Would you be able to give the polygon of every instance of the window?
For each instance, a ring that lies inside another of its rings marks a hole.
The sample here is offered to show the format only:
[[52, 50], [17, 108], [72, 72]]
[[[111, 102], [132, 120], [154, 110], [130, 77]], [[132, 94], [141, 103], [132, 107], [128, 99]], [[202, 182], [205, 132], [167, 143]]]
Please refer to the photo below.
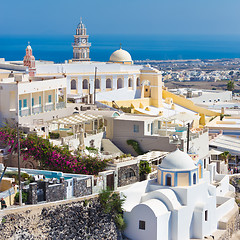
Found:
[[140, 86], [140, 78], [137, 78], [137, 86]]
[[39, 96], [39, 105], [41, 105], [41, 96]]
[[150, 130], [150, 124], [148, 124], [148, 133]]
[[128, 87], [132, 87], [133, 85], [132, 81], [133, 83], [133, 81], [130, 77], [128, 80]]
[[96, 79], [95, 84], [95, 89], [100, 89], [100, 80], [98, 79]]
[[34, 98], [32, 98], [32, 106], [34, 106]]
[[139, 132], [139, 125], [134, 125], [134, 132], [137, 132], [135, 133]]
[[135, 173], [133, 169], [129, 168], [131, 169], [127, 169], [124, 174], [123, 177], [123, 179], [128, 179], [134, 177], [135, 177]]
[[158, 121], [158, 129], [161, 129], [161, 121]]
[[111, 79], [107, 79], [106, 82], [106, 88], [109, 88], [107, 89], [112, 88], [112, 83]]
[[193, 184], [196, 184], [196, 173], [194, 173], [193, 176]]
[[211, 100], [208, 101], [211, 102]]
[[145, 221], [140, 220], [139, 223], [139, 229], [144, 230], [145, 230]]
[[24, 99], [23, 102], [23, 107], [26, 108], [27, 106], [27, 99]]
[[120, 77], [117, 81], [117, 89], [123, 88], [123, 81]]
[[205, 214], [205, 221], [208, 221], [208, 211], [206, 209]]
[[71, 82], [71, 90], [76, 90], [76, 80], [73, 79]]
[[48, 95], [48, 102], [51, 103], [52, 101], [52, 95]]
[[84, 89], [88, 89], [88, 80], [86, 79], [84, 79], [82, 85], [83, 90]]

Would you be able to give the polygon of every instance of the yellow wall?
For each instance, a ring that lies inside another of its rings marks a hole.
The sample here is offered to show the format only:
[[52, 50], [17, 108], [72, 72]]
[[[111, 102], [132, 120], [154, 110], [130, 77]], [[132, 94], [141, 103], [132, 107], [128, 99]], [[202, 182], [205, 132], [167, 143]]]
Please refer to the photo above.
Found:
[[161, 172], [162, 171], [158, 170], [158, 183], [161, 184], [162, 184], [161, 181]]
[[4, 199], [6, 203], [7, 207], [8, 207], [14, 204], [14, 198], [17, 192], [17, 187], [14, 187], [14, 191], [15, 189], [14, 194], [11, 195], [5, 198]]
[[[143, 108], [145, 108], [149, 106], [150, 106], [150, 100], [149, 98], [145, 98], [143, 99], [137, 99], [127, 100], [123, 100], [115, 101], [118, 106], [120, 107], [122, 106], [127, 107], [131, 107], [131, 106], [135, 108], [139, 108], [141, 103], [143, 106]], [[112, 102], [110, 101], [100, 101], [100, 102], [109, 106], [112, 107]]]
[[162, 92], [163, 95], [162, 95], [164, 99], [168, 98], [172, 98], [174, 103], [178, 104], [179, 105], [189, 109], [198, 113], [205, 114], [207, 116], [217, 116], [221, 114], [212, 111], [195, 105], [192, 101], [181, 97], [167, 91], [163, 89]]
[[12, 187], [12, 183], [14, 179], [10, 178], [3, 178], [0, 184], [0, 192], [2, 192], [7, 190], [11, 188]]
[[178, 173], [177, 176], [177, 185], [180, 186], [189, 186], [189, 174], [187, 173]]

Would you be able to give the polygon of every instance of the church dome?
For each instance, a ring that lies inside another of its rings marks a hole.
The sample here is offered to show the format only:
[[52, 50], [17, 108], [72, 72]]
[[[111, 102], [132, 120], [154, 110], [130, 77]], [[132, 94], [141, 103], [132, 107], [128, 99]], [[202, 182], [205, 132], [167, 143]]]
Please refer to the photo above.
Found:
[[197, 167], [194, 163], [192, 159], [188, 154], [177, 149], [173, 152], [172, 152], [165, 157], [160, 165], [160, 168], [165, 169], [193, 169]]
[[126, 51], [120, 48], [121, 49], [117, 50], [111, 54], [109, 61], [112, 62], [127, 63], [125, 62], [132, 63], [132, 58], [130, 54]]

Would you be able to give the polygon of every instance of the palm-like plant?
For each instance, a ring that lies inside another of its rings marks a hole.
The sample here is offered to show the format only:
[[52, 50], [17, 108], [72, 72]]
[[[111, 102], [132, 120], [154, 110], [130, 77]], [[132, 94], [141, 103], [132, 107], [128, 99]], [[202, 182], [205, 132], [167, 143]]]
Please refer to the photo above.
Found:
[[221, 154], [220, 155], [225, 162], [225, 164], [228, 164], [228, 161], [231, 156], [232, 155], [228, 152], [230, 151], [225, 151]]

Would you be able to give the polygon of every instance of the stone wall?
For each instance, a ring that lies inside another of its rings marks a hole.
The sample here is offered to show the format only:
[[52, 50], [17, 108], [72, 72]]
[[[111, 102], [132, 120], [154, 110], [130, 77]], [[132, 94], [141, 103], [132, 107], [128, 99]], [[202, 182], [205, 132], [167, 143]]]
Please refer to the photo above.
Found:
[[217, 240], [227, 240], [231, 239], [232, 235], [238, 231], [239, 229], [240, 231], [240, 218], [238, 212], [233, 218], [229, 220], [227, 224], [225, 233]]
[[89, 178], [81, 179], [77, 178], [73, 178], [73, 194], [75, 197], [79, 197], [89, 195], [93, 194], [92, 193], [92, 180], [90, 176]]
[[50, 203], [32, 206], [26, 206], [22, 208], [4, 210], [0, 223], [0, 239], [8, 240], [12, 239], [25, 240], [43, 240], [47, 239], [51, 240], [55, 239], [59, 240], [74, 239], [94, 239], [98, 240], [101, 239], [116, 240], [121, 239], [111, 214], [105, 214], [97, 198], [89, 197], [72, 200], [67, 200], [60, 203]]
[[139, 181], [139, 168], [138, 164], [134, 163], [136, 164], [129, 165], [122, 167], [118, 168], [118, 187], [119, 187], [131, 184], [136, 182]]
[[46, 189], [46, 200], [47, 202], [51, 202], [55, 201], [62, 200], [66, 199], [66, 190], [67, 182], [65, 182], [58, 184], [48, 185], [48, 187]]

